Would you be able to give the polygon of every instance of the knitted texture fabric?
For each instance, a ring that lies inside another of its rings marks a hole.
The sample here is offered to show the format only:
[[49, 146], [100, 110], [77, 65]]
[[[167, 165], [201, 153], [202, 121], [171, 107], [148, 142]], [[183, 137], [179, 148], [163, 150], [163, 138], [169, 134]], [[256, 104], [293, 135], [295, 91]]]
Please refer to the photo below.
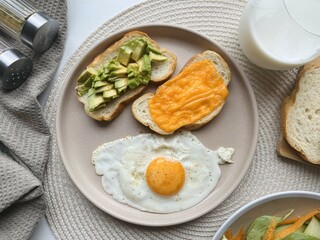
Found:
[[8, 91], [0, 88], [0, 135], [0, 239], [27, 239], [30, 235], [34, 227], [45, 214], [46, 206], [42, 184], [44, 172], [48, 160], [49, 154], [51, 137], [50, 130], [43, 116], [42, 110], [37, 98], [46, 87], [52, 78], [62, 55], [65, 37], [66, 29], [67, 6], [65, 0], [55, 1], [49, 1], [39, 0], [35, 2], [37, 6], [49, 15], [59, 21], [60, 30], [58, 38], [52, 47], [41, 55], [36, 55], [28, 48], [19, 41], [12, 39], [4, 33], [0, 32], [1, 36], [11, 43], [12, 47], [18, 49], [33, 60], [33, 70], [32, 74], [23, 85], [14, 90]]
[[[45, 177], [45, 191], [48, 205], [47, 218], [57, 239], [211, 239], [216, 231], [228, 217], [243, 205], [255, 199], [270, 193], [288, 190], [320, 191], [320, 176], [317, 168], [279, 158], [276, 154], [276, 147], [280, 132], [280, 110], [283, 99], [289, 94], [293, 87], [297, 69], [289, 71], [270, 71], [259, 68], [252, 64], [243, 54], [239, 46], [238, 33], [239, 20], [246, 1], [220, 0], [205, 0], [201, 1], [191, 0], [153, 0], [141, 3], [123, 12], [105, 23], [90, 36], [73, 55], [68, 62], [55, 83], [46, 105], [45, 116], [52, 132], [51, 154]], [[205, 215], [190, 222], [175, 226], [158, 228], [133, 225], [114, 218], [100, 210], [84, 197], [70, 179], [63, 165], [58, 151], [55, 128], [55, 120], [57, 109], [56, 104], [61, 96], [61, 91], [70, 71], [92, 46], [112, 33], [131, 26], [147, 24], [149, 23], [162, 23], [185, 27], [201, 33], [209, 37], [222, 46], [237, 62], [247, 75], [256, 96], [259, 116], [259, 132], [258, 143], [252, 164], [247, 174], [236, 190], [219, 206]]]

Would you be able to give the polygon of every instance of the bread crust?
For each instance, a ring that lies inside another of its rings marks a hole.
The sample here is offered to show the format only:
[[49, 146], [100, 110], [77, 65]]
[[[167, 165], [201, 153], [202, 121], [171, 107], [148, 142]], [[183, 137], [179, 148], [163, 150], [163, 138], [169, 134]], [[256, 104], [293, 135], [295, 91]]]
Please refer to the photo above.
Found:
[[[228, 65], [222, 57], [217, 53], [210, 50], [207, 50], [194, 56], [188, 61], [181, 71], [190, 64], [204, 59], [208, 59], [212, 61], [219, 61], [219, 66], [217, 69], [220, 74], [223, 70], [223, 79], [226, 85], [230, 84], [231, 76], [231, 71]], [[140, 105], [142, 101], [148, 101], [153, 95], [152, 93], [148, 93], [135, 100], [132, 106], [132, 113], [135, 119], [144, 125], [148, 127], [159, 134], [164, 135], [168, 135], [174, 132], [166, 132], [159, 128], [152, 120], [151, 115], [145, 116], [145, 117], [140, 114], [139, 109]], [[181, 127], [181, 129], [190, 130], [194, 130], [199, 128], [203, 126], [209, 122], [220, 113], [225, 103], [225, 100], [213, 111], [210, 114], [194, 123]], [[144, 107], [147, 108], [146, 104], [144, 104]], [[149, 111], [149, 108], [144, 110]]]
[[281, 113], [281, 127], [283, 135], [284, 138], [287, 142], [297, 153], [302, 158], [306, 161], [315, 164], [320, 164], [320, 157], [318, 160], [314, 160], [310, 159], [298, 143], [295, 142], [290, 136], [289, 132], [290, 130], [288, 124], [288, 117], [289, 113], [294, 107], [297, 102], [297, 95], [298, 95], [301, 88], [302, 80], [305, 74], [306, 74], [310, 71], [317, 70], [315, 69], [320, 69], [320, 62], [313, 64], [309, 64], [300, 69], [300, 70], [297, 76], [294, 88], [289, 96], [286, 97], [283, 102], [280, 113]]
[[[176, 55], [167, 49], [162, 49], [157, 42], [149, 37], [146, 33], [139, 31], [133, 31], [125, 34], [121, 39], [114, 43], [103, 52], [94, 58], [94, 60], [87, 66], [93, 68], [98, 69], [106, 62], [112, 58], [116, 56], [120, 48], [124, 43], [129, 41], [135, 38], [143, 38], [150, 42], [156, 48], [160, 51], [166, 56], [167, 56], [168, 60], [163, 63], [153, 64], [152, 69], [156, 67], [160, 68], [161, 71], [163, 66], [163, 73], [156, 75], [151, 73], [151, 81], [156, 83], [165, 81], [171, 76], [174, 71], [176, 67], [177, 61]], [[129, 89], [119, 97], [114, 100], [113, 103], [109, 104], [105, 107], [92, 112], [89, 111], [88, 107], [86, 94], [83, 96], [77, 96], [79, 101], [84, 104], [84, 108], [87, 115], [94, 119], [98, 121], [110, 121], [116, 118], [122, 111], [126, 105], [134, 100], [140, 96], [144, 91], [147, 87], [147, 85], [143, 85], [133, 90]]]
[[293, 106], [296, 100], [296, 96], [298, 91], [299, 91], [299, 80], [301, 76], [305, 70], [301, 70], [299, 74], [298, 73], [297, 81], [296, 81], [294, 89], [293, 89], [291, 94], [284, 99], [281, 110], [281, 127], [283, 131], [283, 136], [292, 148], [294, 148], [297, 152], [303, 159], [307, 160], [305, 155], [302, 151], [301, 153], [301, 149], [294, 144], [289, 140], [289, 137], [287, 131], [287, 119], [288, 113]]
[[204, 52], [197, 54], [190, 59], [185, 65], [182, 70], [188, 66], [192, 63], [200, 61], [204, 59], [208, 59], [212, 61], [219, 72], [221, 74], [224, 70], [225, 72], [226, 73], [222, 76], [224, 81], [227, 86], [231, 80], [232, 74], [232, 73], [228, 65], [224, 59], [216, 52], [209, 50], [204, 51]]

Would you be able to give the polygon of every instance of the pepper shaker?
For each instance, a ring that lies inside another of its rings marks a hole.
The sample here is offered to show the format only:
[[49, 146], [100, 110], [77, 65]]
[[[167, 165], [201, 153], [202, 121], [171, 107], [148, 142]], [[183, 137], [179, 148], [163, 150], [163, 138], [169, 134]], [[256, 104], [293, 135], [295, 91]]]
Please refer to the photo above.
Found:
[[5, 89], [10, 90], [14, 89], [18, 87], [28, 78], [32, 71], [32, 67], [33, 65], [31, 59], [27, 57], [17, 49], [13, 49], [4, 39], [0, 37], [0, 86]]
[[49, 48], [53, 43], [58, 35], [59, 27], [58, 22], [48, 16], [42, 11], [36, 8], [32, 3], [25, 0], [0, 0], [0, 27], [2, 30], [16, 39], [19, 39], [25, 44], [31, 48], [37, 53], [43, 52]]

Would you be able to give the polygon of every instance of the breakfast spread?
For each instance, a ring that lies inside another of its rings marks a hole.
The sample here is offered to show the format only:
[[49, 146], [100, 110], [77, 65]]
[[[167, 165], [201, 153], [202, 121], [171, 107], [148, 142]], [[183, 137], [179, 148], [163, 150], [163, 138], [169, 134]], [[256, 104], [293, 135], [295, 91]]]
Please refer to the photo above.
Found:
[[159, 45], [146, 34], [139, 31], [134, 31], [128, 33], [121, 39], [108, 48], [102, 53], [95, 58], [81, 74], [78, 78], [76, 90], [79, 101], [83, 103], [86, 113], [91, 117], [100, 121], [109, 121], [115, 118], [122, 110], [125, 104], [136, 97], [146, 88], [149, 81], [156, 82], [162, 82], [169, 78], [175, 69], [176, 65], [176, 56], [170, 51], [165, 49], [161, 49]]
[[[106, 143], [93, 150], [92, 159], [97, 174], [102, 176], [102, 185], [104, 190], [116, 200], [142, 211], [161, 213], [168, 213], [180, 211], [192, 207], [208, 196], [216, 186], [221, 174], [219, 164], [234, 163], [231, 159], [235, 149], [221, 147], [214, 151], [204, 147], [200, 141], [188, 131], [178, 131], [176, 134], [170, 134], [182, 127], [186, 129], [195, 129], [207, 123], [221, 111], [228, 95], [227, 87], [231, 78], [231, 72], [227, 64], [221, 56], [213, 51], [208, 50], [193, 57], [186, 65], [179, 75], [167, 81], [158, 88], [155, 94], [147, 94], [138, 99], [133, 105], [132, 112], [135, 118], [139, 119], [141, 112], [149, 111], [148, 119], [144, 119], [140, 122], [153, 121], [159, 130], [154, 130], [161, 134], [171, 136], [160, 136], [156, 134], [142, 134], [135, 136], [130, 136]], [[162, 49], [144, 33], [138, 32], [132, 32], [125, 35], [122, 39], [96, 58], [79, 77], [76, 89], [79, 100], [84, 103], [87, 114], [98, 120], [112, 120], [117, 114], [118, 106], [136, 96], [146, 87], [149, 81], [160, 82], [167, 80], [174, 70], [176, 65], [176, 59], [173, 53]], [[146, 108], [140, 104], [142, 98]]]
[[221, 110], [225, 102], [228, 95], [228, 91], [227, 86], [231, 79], [231, 72], [227, 64], [221, 56], [213, 51], [208, 50], [195, 56], [188, 62], [179, 75], [169, 80], [160, 86], [154, 94], [148, 93], [135, 100], [132, 106], [132, 112], [135, 118], [141, 123], [156, 132], [163, 135], [171, 134], [175, 131], [180, 128], [191, 130], [198, 128], [204, 125], [214, 118]]
[[316, 65], [305, 66], [298, 75], [295, 87], [290, 96], [287, 97], [284, 102], [282, 107], [281, 116], [282, 132], [285, 139], [290, 146], [306, 161], [310, 163], [320, 165], [320, 150], [319, 146], [320, 134], [320, 100], [318, 92], [320, 88], [320, 64], [314, 64]]
[[180, 131], [169, 136], [160, 136], [157, 134], [142, 134], [135, 136], [130, 136], [110, 142], [104, 144], [95, 149], [92, 155], [92, 162], [95, 166], [96, 173], [102, 176], [102, 185], [105, 191], [118, 201], [126, 204], [142, 211], [161, 213], [168, 213], [180, 211], [191, 207], [197, 204], [209, 195], [215, 187], [221, 175], [221, 171], [218, 165], [230, 162], [235, 149], [221, 147], [216, 151], [211, 150], [203, 146], [201, 142], [193, 135], [187, 131]]
[[[208, 149], [189, 131], [203, 126], [219, 114], [227, 100], [229, 93], [228, 85], [231, 79], [231, 72], [225, 60], [215, 52], [207, 50], [191, 59], [177, 76], [167, 81], [175, 67], [169, 69], [169, 75], [160, 79], [165, 82], [153, 93], [146, 94], [134, 102], [131, 109], [134, 116], [139, 122], [153, 130], [156, 134], [141, 134], [119, 138], [120, 133], [108, 137], [110, 141], [96, 148], [92, 154], [92, 161], [97, 175], [101, 176], [102, 188], [99, 183], [99, 191], [103, 189], [109, 194], [106, 199], [110, 199], [119, 207], [119, 202], [126, 204], [124, 208], [140, 216], [154, 215], [171, 217], [171, 214], [145, 214], [136, 210], [154, 213], [174, 213], [191, 208], [201, 202], [210, 205], [210, 198], [219, 196], [216, 191], [224, 181], [225, 176], [229, 178], [231, 166], [218, 166], [221, 164], [232, 163], [233, 148]], [[97, 120], [111, 121], [127, 101], [132, 100], [131, 93], [136, 97], [142, 92], [150, 81], [159, 82], [151, 76], [164, 66], [171, 65], [173, 56], [153, 45], [151, 41], [140, 36], [119, 45], [119, 49], [113, 53], [103, 53], [92, 62], [83, 72], [78, 79], [77, 93], [80, 101], [84, 103], [87, 114]], [[319, 225], [318, 210], [297, 219], [290, 219], [286, 221], [289, 214], [284, 217], [266, 216], [256, 219], [247, 232], [249, 239], [320, 239], [313, 227]], [[228, 230], [225, 239], [243, 239], [245, 235], [243, 230], [234, 237]], [[232, 130], [231, 138], [240, 139], [241, 133]], [[229, 142], [220, 140], [221, 132], [212, 136], [223, 144]], [[308, 115], [309, 120], [316, 118], [311, 114], [318, 114], [317, 110]], [[233, 61], [229, 60], [230, 66], [234, 73], [239, 74], [234, 70]], [[184, 43], [177, 48], [177, 53], [183, 51]], [[213, 130], [226, 130], [220, 125]], [[126, 127], [121, 121], [122, 117], [119, 122], [121, 129]], [[226, 112], [239, 113], [235, 111], [229, 111], [229, 106], [226, 106]], [[266, 219], [267, 224], [262, 227], [263, 231], [259, 228]], [[291, 110], [287, 104], [285, 114]], [[232, 87], [232, 91], [238, 91], [238, 87]], [[309, 113], [310, 108], [305, 108], [305, 113]], [[103, 191], [102, 200], [107, 195]], [[221, 168], [224, 172], [221, 181]], [[296, 100], [297, 94], [290, 100]], [[249, 145], [247, 141], [243, 141], [244, 145]], [[193, 52], [185, 47], [186, 52]], [[203, 132], [199, 130], [199, 138]], [[304, 140], [309, 141], [305, 134]], [[230, 122], [225, 120], [225, 126]], [[251, 155], [248, 151], [243, 154]], [[242, 97], [246, 94], [237, 94]], [[256, 107], [253, 103], [252, 110]], [[234, 164], [242, 167], [242, 164]], [[295, 118], [297, 113], [292, 114]], [[252, 148], [254, 153], [255, 144]]]
[[288, 213], [281, 217], [275, 216], [264, 215], [259, 217], [254, 220], [246, 231], [241, 227], [237, 234], [233, 235], [232, 230], [229, 228], [224, 234], [222, 239], [233, 240], [279, 240], [281, 239], [286, 240], [296, 240], [300, 239], [311, 240], [315, 240], [320, 239], [320, 218], [319, 220], [320, 209], [317, 209], [302, 216], [294, 217], [290, 217], [294, 210], [290, 210]]

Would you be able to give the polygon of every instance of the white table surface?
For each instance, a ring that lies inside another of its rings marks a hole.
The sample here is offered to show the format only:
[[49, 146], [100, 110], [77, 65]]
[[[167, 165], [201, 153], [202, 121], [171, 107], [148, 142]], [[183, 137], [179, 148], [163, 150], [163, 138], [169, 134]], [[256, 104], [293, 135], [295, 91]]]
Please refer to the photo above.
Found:
[[[55, 80], [57, 76], [73, 53], [85, 39], [101, 25], [108, 20], [124, 10], [144, 1], [145, 0], [89, 0], [91, 1], [83, 0], [67, 0], [68, 4], [68, 27], [67, 36], [64, 53], [56, 75], [51, 83], [52, 84]], [[48, 223], [44, 216], [43, 218], [32, 233], [30, 240], [55, 240], [55, 238], [48, 224]], [[40, 102], [45, 101], [50, 91], [51, 84], [48, 88], [40, 98]]]

